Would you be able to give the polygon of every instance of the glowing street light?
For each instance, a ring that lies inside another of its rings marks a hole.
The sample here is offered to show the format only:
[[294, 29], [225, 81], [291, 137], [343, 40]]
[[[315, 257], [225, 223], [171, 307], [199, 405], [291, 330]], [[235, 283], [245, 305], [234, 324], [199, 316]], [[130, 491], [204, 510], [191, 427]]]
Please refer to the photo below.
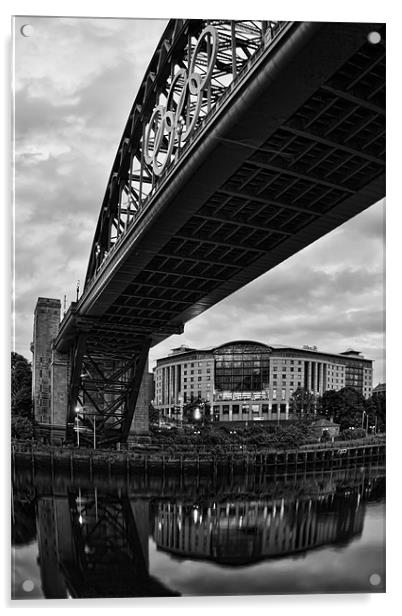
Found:
[[201, 419], [201, 411], [199, 407], [197, 405], [194, 410], [194, 418], [197, 422], [198, 421]]

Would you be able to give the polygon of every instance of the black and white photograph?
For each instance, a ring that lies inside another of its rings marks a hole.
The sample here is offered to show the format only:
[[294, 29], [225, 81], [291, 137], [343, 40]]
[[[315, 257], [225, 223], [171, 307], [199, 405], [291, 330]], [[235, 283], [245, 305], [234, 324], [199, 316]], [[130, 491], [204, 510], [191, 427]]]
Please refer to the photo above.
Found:
[[285, 21], [267, 5], [258, 19], [193, 18], [150, 14], [150, 18], [19, 15], [12, 18], [13, 322], [11, 357], [11, 603], [27, 600], [165, 598], [247, 595], [381, 594], [386, 592], [385, 466], [386, 448], [385, 281], [385, 164], [386, 21], [358, 20]]

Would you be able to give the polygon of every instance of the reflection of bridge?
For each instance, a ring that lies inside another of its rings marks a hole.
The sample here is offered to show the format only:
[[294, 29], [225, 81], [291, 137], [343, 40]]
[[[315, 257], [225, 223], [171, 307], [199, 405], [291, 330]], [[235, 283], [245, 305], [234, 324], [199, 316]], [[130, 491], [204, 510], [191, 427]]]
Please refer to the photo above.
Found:
[[136, 494], [107, 484], [100, 484], [92, 488], [81, 488], [71, 485], [63, 491], [48, 477], [46, 493], [38, 486], [36, 510], [42, 589], [46, 598], [85, 597], [166, 596], [176, 594], [155, 577], [149, 569], [148, 542], [152, 535], [158, 548], [176, 557], [211, 560], [224, 565], [250, 565], [263, 559], [301, 554], [322, 546], [348, 543], [362, 533], [366, 502], [384, 495], [383, 471], [368, 469], [358, 472], [354, 469], [340, 474], [318, 474], [290, 489], [287, 483], [277, 482], [270, 492], [253, 493], [249, 496], [240, 496], [238, 489], [228, 482], [225, 492], [220, 491], [209, 481], [205, 497], [200, 486], [190, 496], [179, 480], [169, 483], [164, 496], [149, 496], [150, 488], [145, 483]]
[[128, 119], [112, 169], [94, 237], [84, 291], [79, 301], [71, 306], [60, 327], [55, 344], [52, 418], [53, 423], [66, 423], [72, 427], [76, 406], [91, 410], [84, 415], [82, 438], [91, 443], [96, 428], [98, 444], [126, 440], [136, 408], [134, 428], [140, 430], [146, 423], [146, 403], [141, 410], [137, 400], [149, 348], [171, 334], [181, 332], [184, 323], [380, 199], [384, 194], [384, 101], [385, 73], [384, 28], [378, 24], [201, 21], [171, 20], [168, 25], [150, 63]]
[[102, 493], [73, 490], [64, 495], [39, 498], [37, 508], [40, 562], [41, 566], [42, 589], [46, 598], [65, 598], [68, 594], [75, 598], [119, 597], [138, 596], [171, 596], [175, 594], [149, 574], [148, 550], [149, 520], [149, 502], [140, 500], [129, 501], [127, 495]]

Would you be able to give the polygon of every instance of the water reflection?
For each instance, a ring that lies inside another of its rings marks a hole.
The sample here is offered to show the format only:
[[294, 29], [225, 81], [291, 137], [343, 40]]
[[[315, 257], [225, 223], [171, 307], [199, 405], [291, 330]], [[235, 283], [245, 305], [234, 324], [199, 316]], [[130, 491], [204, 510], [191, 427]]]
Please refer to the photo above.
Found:
[[[13, 543], [16, 547], [29, 542], [36, 536], [42, 593], [45, 598], [92, 597], [166, 596], [180, 594], [177, 583], [173, 589], [162, 578], [170, 577], [150, 566], [149, 545], [169, 556], [168, 566], [173, 573], [183, 559], [208, 561], [230, 570], [249, 567], [259, 562], [297, 557], [323, 547], [334, 546], [342, 550], [362, 535], [368, 503], [383, 499], [386, 486], [382, 469], [352, 469], [300, 477], [243, 477], [232, 481], [228, 478], [201, 478], [188, 484], [180, 477], [141, 479], [119, 487], [103, 481], [71, 483], [67, 478], [53, 482], [46, 476], [19, 476], [14, 487], [13, 528]], [[194, 584], [186, 594], [203, 594], [202, 587]], [[19, 599], [23, 594], [15, 584], [14, 596]], [[317, 587], [309, 592], [320, 592], [323, 588]], [[248, 591], [238, 590], [234, 584], [233, 593]]]

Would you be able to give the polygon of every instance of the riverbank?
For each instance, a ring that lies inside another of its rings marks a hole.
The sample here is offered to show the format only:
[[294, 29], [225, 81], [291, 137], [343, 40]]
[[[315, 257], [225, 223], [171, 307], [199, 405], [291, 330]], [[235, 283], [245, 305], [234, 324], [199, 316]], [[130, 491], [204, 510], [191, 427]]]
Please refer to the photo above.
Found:
[[174, 449], [161, 447], [156, 451], [145, 445], [139, 445], [128, 451], [97, 450], [80, 448], [59, 447], [15, 441], [12, 445], [12, 467], [14, 472], [21, 468], [31, 468], [33, 474], [38, 471], [47, 469], [52, 473], [68, 472], [71, 477], [86, 472], [90, 477], [97, 473], [105, 473], [110, 477], [114, 475], [154, 472], [215, 473], [225, 471], [235, 474], [245, 472], [252, 468], [257, 468], [262, 472], [287, 472], [293, 469], [313, 470], [317, 467], [330, 468], [340, 468], [352, 465], [383, 464], [385, 460], [385, 436], [375, 436], [361, 439], [301, 445], [295, 448], [248, 448], [243, 446], [222, 448], [204, 448], [183, 447]]

